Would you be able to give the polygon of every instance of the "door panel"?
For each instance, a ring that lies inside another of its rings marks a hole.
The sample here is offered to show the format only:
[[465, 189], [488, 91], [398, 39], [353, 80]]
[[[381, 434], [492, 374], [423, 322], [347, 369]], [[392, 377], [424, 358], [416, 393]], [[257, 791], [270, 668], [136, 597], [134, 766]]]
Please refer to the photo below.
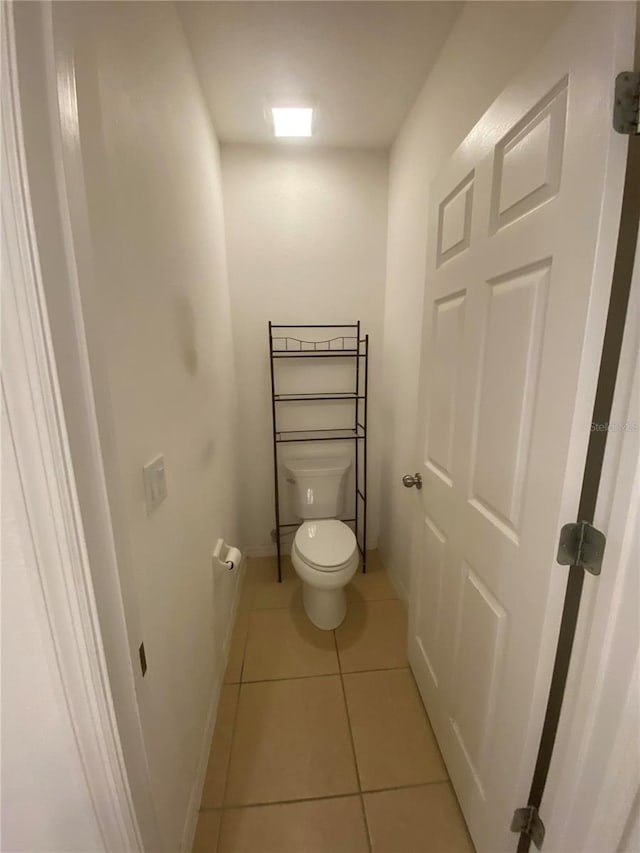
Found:
[[546, 261], [534, 267], [507, 274], [486, 283], [482, 312], [483, 336], [480, 351], [480, 368], [472, 435], [470, 504], [517, 544], [519, 519], [525, 482], [531, 425], [536, 396], [550, 263]]
[[531, 211], [556, 195], [560, 186], [564, 145], [568, 79], [566, 77], [520, 121], [512, 129], [497, 146], [491, 198], [491, 231], [496, 231]]
[[459, 622], [460, 633], [457, 639], [457, 657], [454, 665], [451, 724], [467, 763], [469, 771], [480, 793], [484, 797], [483, 779], [486, 773], [486, 740], [495, 709], [499, 669], [504, 649], [506, 622], [505, 610], [469, 565], [465, 563], [463, 567], [464, 577], [462, 592], [461, 615]]
[[456, 392], [458, 381], [458, 365], [456, 356], [459, 351], [464, 327], [464, 292], [457, 292], [434, 303], [432, 339], [433, 343], [432, 382], [429, 390], [427, 436], [425, 448], [425, 461], [435, 475], [440, 477], [447, 486], [451, 487], [454, 419], [456, 408]]
[[559, 526], [575, 516], [588, 435], [620, 208], [626, 146], [610, 129], [612, 82], [622, 61], [621, 44], [630, 54], [633, 10], [629, 4], [577, 4], [535, 64], [507, 89], [446, 164], [431, 186], [419, 430], [423, 489], [416, 497], [416, 531], [409, 633], [410, 660], [476, 847], [488, 851], [515, 849], [516, 840], [509, 830], [513, 810], [526, 802], [543, 716], [557, 635], [566, 571], [554, 563]]
[[440, 653], [442, 648], [441, 639], [442, 627], [441, 622], [443, 590], [447, 544], [446, 537], [430, 519], [424, 518], [422, 546], [430, 571], [422, 574], [420, 580], [420, 587], [418, 591], [420, 620], [416, 627], [416, 638], [432, 679], [436, 687], [443, 671]]
[[473, 181], [474, 175], [472, 171], [439, 205], [439, 214], [437, 244], [437, 267], [462, 252], [469, 247], [471, 230], [471, 220], [473, 204]]

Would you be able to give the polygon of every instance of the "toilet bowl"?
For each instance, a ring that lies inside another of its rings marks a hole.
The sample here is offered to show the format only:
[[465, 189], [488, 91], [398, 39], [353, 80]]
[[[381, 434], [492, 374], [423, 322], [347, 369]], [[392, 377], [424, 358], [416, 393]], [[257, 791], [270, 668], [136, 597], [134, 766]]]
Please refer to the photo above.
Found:
[[291, 459], [285, 461], [286, 479], [291, 488], [292, 508], [302, 523], [296, 532], [291, 552], [291, 562], [303, 585], [303, 604], [308, 617], [318, 628], [331, 631], [344, 621], [346, 613], [346, 599], [345, 588], [357, 570], [359, 562], [358, 544], [353, 531], [337, 517], [343, 512], [346, 478], [351, 465], [348, 459], [340, 457]]
[[303, 522], [296, 532], [291, 553], [292, 564], [303, 585], [303, 605], [308, 617], [320, 629], [331, 630], [339, 626], [345, 618], [347, 610], [345, 588], [358, 569], [359, 555], [356, 539], [351, 529], [338, 519], [315, 519]]

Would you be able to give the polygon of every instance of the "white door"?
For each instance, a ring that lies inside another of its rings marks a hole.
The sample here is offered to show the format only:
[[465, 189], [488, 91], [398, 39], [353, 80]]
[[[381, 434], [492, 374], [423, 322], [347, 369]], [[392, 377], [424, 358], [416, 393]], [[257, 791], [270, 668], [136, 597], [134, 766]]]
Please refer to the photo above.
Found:
[[632, 56], [635, 3], [577, 3], [528, 72], [514, 79], [451, 158], [431, 186], [421, 385], [420, 460], [423, 488], [418, 499], [409, 630], [410, 660], [477, 850], [515, 850], [517, 839], [509, 830], [513, 809], [526, 804], [548, 694], [567, 570], [555, 562], [559, 528], [576, 517], [608, 300], [620, 208], [627, 141], [611, 130], [613, 81]]

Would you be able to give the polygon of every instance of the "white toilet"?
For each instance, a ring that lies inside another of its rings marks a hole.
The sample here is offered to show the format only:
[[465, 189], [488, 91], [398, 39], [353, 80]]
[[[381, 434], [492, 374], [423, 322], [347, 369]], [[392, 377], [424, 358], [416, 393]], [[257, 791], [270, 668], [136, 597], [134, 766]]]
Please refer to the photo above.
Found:
[[339, 626], [346, 616], [346, 602], [345, 587], [358, 569], [359, 553], [356, 538], [352, 530], [337, 518], [344, 509], [346, 477], [352, 463], [346, 458], [325, 458], [289, 459], [284, 462], [286, 477], [293, 498], [292, 505], [293, 511], [303, 522], [296, 532], [292, 547], [291, 558], [295, 571], [302, 580], [304, 609], [311, 621], [321, 629], [330, 630]]

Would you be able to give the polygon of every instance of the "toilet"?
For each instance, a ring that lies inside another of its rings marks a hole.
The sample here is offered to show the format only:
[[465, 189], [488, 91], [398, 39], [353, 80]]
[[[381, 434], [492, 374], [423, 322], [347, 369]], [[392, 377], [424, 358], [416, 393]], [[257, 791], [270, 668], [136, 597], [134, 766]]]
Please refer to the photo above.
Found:
[[347, 458], [332, 457], [328, 458], [293, 458], [285, 461], [286, 479], [290, 488], [293, 512], [303, 521], [295, 534], [291, 552], [291, 561], [296, 572], [302, 581], [304, 610], [312, 623], [323, 630], [332, 630], [341, 624], [346, 614], [346, 599], [345, 588], [358, 569], [359, 553], [356, 538], [351, 528], [337, 518], [344, 510], [346, 480], [351, 464]]

